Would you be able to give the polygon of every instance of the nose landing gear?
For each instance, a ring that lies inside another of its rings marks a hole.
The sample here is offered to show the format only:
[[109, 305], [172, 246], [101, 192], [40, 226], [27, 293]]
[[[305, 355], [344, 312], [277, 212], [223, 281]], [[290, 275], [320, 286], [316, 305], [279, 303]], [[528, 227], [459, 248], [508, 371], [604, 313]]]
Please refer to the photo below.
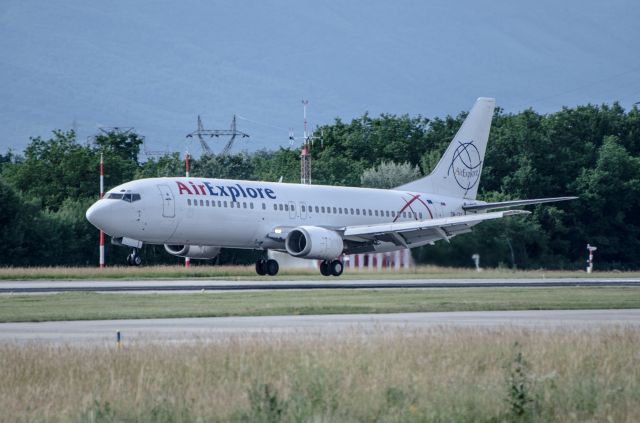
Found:
[[338, 260], [323, 260], [320, 264], [320, 271], [323, 276], [339, 276], [343, 273], [344, 267], [342, 261]]
[[272, 259], [265, 260], [261, 259], [257, 261], [255, 266], [257, 274], [262, 276], [265, 275], [274, 276], [278, 273], [279, 269], [279, 265], [277, 261]]
[[136, 248], [132, 249], [132, 253], [127, 256], [126, 261], [129, 266], [140, 266], [142, 263], [142, 259], [138, 254], [138, 252]]

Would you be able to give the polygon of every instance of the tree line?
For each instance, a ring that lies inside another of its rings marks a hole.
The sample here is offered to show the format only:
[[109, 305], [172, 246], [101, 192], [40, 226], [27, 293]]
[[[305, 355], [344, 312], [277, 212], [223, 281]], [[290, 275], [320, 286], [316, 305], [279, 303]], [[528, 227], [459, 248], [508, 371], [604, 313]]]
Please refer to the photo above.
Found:
[[[580, 198], [570, 202], [528, 207], [532, 215], [482, 223], [472, 233], [412, 251], [418, 263], [472, 267], [471, 255], [479, 253], [483, 266], [494, 267], [574, 269], [585, 267], [587, 242], [597, 246], [596, 263], [597, 268], [638, 269], [640, 262], [640, 114], [636, 106], [627, 112], [615, 102], [611, 105], [585, 105], [543, 115], [529, 109], [515, 114], [496, 109], [478, 192], [479, 199], [490, 201], [572, 195]], [[106, 190], [131, 179], [184, 175], [184, 162], [178, 153], [140, 160], [143, 140], [141, 134], [112, 132], [98, 134], [92, 144], [79, 144], [73, 131], [54, 131], [48, 139], [32, 138], [23, 153], [6, 152], [0, 159], [0, 266], [96, 265], [98, 231], [85, 220], [85, 211], [98, 196], [98, 169], [100, 154], [104, 155]], [[456, 117], [433, 118], [387, 115], [372, 117], [367, 114], [348, 123], [339, 119], [318, 129], [315, 135], [322, 138], [311, 148], [313, 184], [319, 184], [389, 188], [430, 173], [466, 116], [462, 113]], [[293, 182], [300, 182], [299, 148], [280, 148], [275, 151], [244, 152], [223, 156], [206, 154], [191, 161], [191, 176]], [[142, 253], [146, 263], [178, 263], [179, 259], [166, 254], [161, 246], [144, 246]], [[224, 249], [217, 263], [249, 263], [260, 253]], [[122, 264], [127, 253], [126, 249], [107, 245], [107, 264]]]

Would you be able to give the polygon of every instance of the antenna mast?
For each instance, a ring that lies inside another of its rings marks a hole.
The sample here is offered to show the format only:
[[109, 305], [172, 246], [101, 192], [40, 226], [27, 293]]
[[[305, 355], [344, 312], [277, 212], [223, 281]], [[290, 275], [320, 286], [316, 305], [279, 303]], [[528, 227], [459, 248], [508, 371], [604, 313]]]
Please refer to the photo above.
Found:
[[306, 112], [309, 101], [302, 99], [303, 109], [304, 126], [303, 141], [303, 145], [301, 151], [301, 184], [311, 184], [311, 158], [309, 152], [309, 137], [307, 129], [307, 116]]

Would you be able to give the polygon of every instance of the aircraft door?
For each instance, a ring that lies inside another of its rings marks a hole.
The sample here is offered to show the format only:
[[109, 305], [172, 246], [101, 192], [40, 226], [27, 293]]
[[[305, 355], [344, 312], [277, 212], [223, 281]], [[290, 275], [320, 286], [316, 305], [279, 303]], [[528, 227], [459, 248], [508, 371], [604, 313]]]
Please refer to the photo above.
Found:
[[296, 217], [296, 209], [295, 202], [291, 201], [288, 202], [289, 206], [289, 213], [290, 219], [295, 219]]
[[300, 202], [299, 205], [300, 206], [299, 215], [301, 219], [306, 219], [307, 215], [307, 206], [306, 202]]
[[175, 202], [173, 194], [169, 186], [165, 184], [157, 185], [163, 200], [163, 217], [168, 218], [175, 218]]

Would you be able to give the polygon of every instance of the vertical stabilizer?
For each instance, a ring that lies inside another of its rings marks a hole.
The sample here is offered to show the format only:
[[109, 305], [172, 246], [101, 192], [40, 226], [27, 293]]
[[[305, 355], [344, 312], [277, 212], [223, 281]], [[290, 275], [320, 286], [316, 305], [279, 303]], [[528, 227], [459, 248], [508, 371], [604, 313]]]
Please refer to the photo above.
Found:
[[495, 98], [478, 98], [449, 146], [431, 174], [425, 177], [395, 188], [397, 190], [425, 192], [468, 199], [475, 199], [480, 179], [492, 119], [495, 106]]

